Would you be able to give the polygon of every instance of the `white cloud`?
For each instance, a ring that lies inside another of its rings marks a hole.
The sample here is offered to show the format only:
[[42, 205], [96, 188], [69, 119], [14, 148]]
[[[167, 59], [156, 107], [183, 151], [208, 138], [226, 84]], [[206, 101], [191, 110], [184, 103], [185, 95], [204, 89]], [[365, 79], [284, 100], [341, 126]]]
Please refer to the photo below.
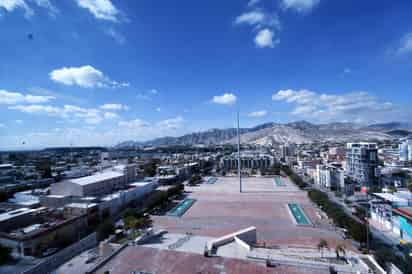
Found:
[[255, 6], [260, 3], [261, 0], [251, 0], [248, 2], [248, 6], [251, 7]]
[[20, 124], [19, 125], [23, 124], [23, 121], [21, 120], [15, 120], [16, 124]]
[[101, 104], [100, 109], [107, 110], [129, 110], [129, 107], [126, 105], [114, 103], [109, 103], [107, 104], [102, 105]]
[[6, 126], [2, 123], [0, 123], [0, 128], [4, 128]]
[[49, 0], [0, 0], [0, 8], [2, 8], [8, 12], [12, 12], [18, 9], [20, 9], [24, 11], [26, 19], [32, 16], [36, 13], [35, 12], [29, 3], [33, 3], [39, 7], [45, 8], [49, 10], [49, 15], [54, 15], [58, 12], [57, 8], [52, 5]]
[[255, 43], [258, 48], [265, 48], [267, 47], [272, 48], [276, 45], [280, 43], [279, 39], [274, 40], [274, 32], [269, 29], [263, 29], [258, 32], [255, 38]]
[[234, 94], [230, 93], [225, 93], [225, 94], [218, 96], [214, 96], [212, 100], [213, 103], [225, 105], [232, 105], [236, 103], [237, 99], [237, 98]]
[[264, 21], [265, 17], [264, 13], [260, 11], [249, 11], [251, 12], [244, 13], [238, 16], [235, 20], [235, 24], [246, 24], [253, 25], [260, 24]]
[[30, 94], [25, 95], [21, 93], [17, 92], [12, 92], [5, 90], [0, 90], [0, 104], [20, 104], [27, 103], [31, 104], [46, 103], [56, 98], [52, 96], [38, 96]]
[[117, 126], [124, 127], [131, 129], [141, 129], [149, 127], [150, 125], [149, 123], [143, 120], [139, 119], [134, 119], [136, 120], [126, 121], [120, 121]]
[[110, 112], [102, 112], [101, 110], [93, 108], [84, 108], [72, 105], [64, 105], [63, 107], [59, 107], [48, 105], [17, 105], [8, 107], [11, 110], [16, 110], [27, 114], [40, 115], [44, 115], [52, 117], [57, 117], [63, 119], [73, 120], [74, 121], [79, 120], [83, 121], [88, 124], [98, 124], [106, 119], [110, 120], [111, 119], [118, 118], [117, 114]]
[[145, 100], [149, 101], [153, 99], [153, 97], [159, 94], [159, 91], [156, 89], [152, 89], [147, 91], [139, 93], [136, 96], [136, 98], [140, 100]]
[[119, 32], [114, 29], [115, 28], [110, 27], [104, 31], [107, 35], [114, 39], [118, 44], [122, 45], [126, 43], [126, 38]]
[[237, 25], [247, 24], [248, 25], [253, 26], [257, 28], [266, 27], [274, 27], [277, 29], [281, 28], [280, 27], [280, 22], [276, 14], [268, 14], [261, 10], [255, 10], [247, 12], [246, 12], [240, 15], [236, 18], [234, 23]]
[[183, 127], [184, 121], [183, 117], [177, 115], [177, 117], [160, 121], [156, 123], [152, 124], [146, 121], [141, 119], [137, 119], [126, 121], [118, 121], [118, 125], [121, 129], [126, 130], [132, 131], [138, 133], [143, 131], [147, 134], [154, 136], [160, 136], [165, 133], [169, 133], [177, 130]]
[[159, 128], [164, 129], [176, 129], [181, 128], [184, 122], [184, 121], [183, 117], [179, 116], [177, 116], [177, 117], [169, 119], [164, 120], [160, 122], [157, 124]]
[[105, 87], [110, 87], [115, 88], [126, 87], [130, 85], [127, 83], [120, 83], [116, 81], [111, 80], [100, 71], [89, 65], [79, 67], [65, 67], [51, 71], [49, 75], [52, 80], [56, 82], [71, 86], [76, 85], [84, 88]]
[[111, 112], [105, 112], [104, 114], [104, 118], [107, 119], [117, 119], [119, 117], [118, 114]]
[[401, 44], [398, 50], [398, 53], [403, 54], [412, 53], [412, 33], [407, 33], [401, 40]]
[[[254, 40], [257, 47], [262, 48], [269, 47], [273, 48], [277, 44], [279, 43], [279, 39], [274, 40], [275, 32], [280, 31], [281, 25], [279, 18], [276, 13], [269, 13], [265, 11], [265, 9], [254, 8], [254, 9], [243, 13], [234, 19], [234, 25], [248, 25], [252, 27], [254, 32], [256, 31], [257, 33]], [[257, 5], [261, 1], [257, 1], [251, 0], [248, 5], [249, 7]]]
[[110, 0], [76, 0], [77, 3], [79, 7], [83, 8], [88, 9], [90, 13], [91, 13], [98, 19], [113, 21], [115, 22], [118, 21], [119, 10], [114, 6]]
[[156, 107], [156, 112], [161, 112], [161, 108], [159, 106], [157, 109]]
[[354, 92], [336, 95], [320, 93], [308, 90], [295, 90], [289, 89], [287, 90], [281, 90], [272, 95], [272, 101], [283, 101], [289, 103], [294, 104], [294, 108], [291, 113], [297, 116], [323, 121], [327, 121], [336, 120], [340, 121], [345, 120], [368, 119], [371, 121], [396, 120], [406, 115], [401, 108], [395, 106], [389, 102], [383, 102], [366, 92]]
[[282, 6], [285, 10], [290, 9], [294, 10], [298, 12], [308, 12], [312, 10], [313, 8], [319, 4], [320, 0], [282, 0]]
[[252, 118], [260, 118], [265, 116], [269, 113], [265, 110], [259, 110], [261, 111], [257, 111], [249, 113], [248, 116]]

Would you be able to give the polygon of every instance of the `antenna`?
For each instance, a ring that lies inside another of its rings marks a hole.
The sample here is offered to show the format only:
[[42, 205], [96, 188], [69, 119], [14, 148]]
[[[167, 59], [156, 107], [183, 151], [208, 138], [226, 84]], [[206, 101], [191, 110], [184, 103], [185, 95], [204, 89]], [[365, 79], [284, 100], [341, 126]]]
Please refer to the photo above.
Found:
[[242, 193], [242, 185], [241, 168], [241, 163], [240, 146], [240, 127], [239, 114], [239, 110], [237, 113], [237, 131], [238, 145], [238, 173], [239, 181], [240, 193]]

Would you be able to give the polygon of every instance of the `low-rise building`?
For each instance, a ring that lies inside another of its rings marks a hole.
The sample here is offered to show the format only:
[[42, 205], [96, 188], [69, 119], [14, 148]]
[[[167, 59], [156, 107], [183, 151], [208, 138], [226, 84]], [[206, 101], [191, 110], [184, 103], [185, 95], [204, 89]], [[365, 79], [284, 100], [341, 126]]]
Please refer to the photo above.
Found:
[[126, 178], [124, 173], [116, 171], [107, 171], [99, 173], [90, 176], [84, 177], [76, 179], [67, 180], [60, 183], [53, 184], [51, 187], [51, 195], [76, 196], [84, 197], [87, 196], [102, 196], [123, 188], [126, 184]]
[[40, 257], [49, 249], [54, 248], [58, 249], [76, 241], [85, 235], [88, 224], [87, 215], [73, 216], [65, 217], [62, 211], [57, 210], [53, 210], [43, 207], [44, 208], [33, 209], [23, 208], [5, 213], [0, 214], [0, 244], [12, 249], [12, 254], [16, 257]]
[[379, 229], [380, 228], [387, 232], [390, 232], [392, 236], [398, 237], [400, 242], [412, 243], [412, 193], [406, 192], [384, 193], [374, 193], [371, 195], [375, 198], [370, 201], [370, 214], [372, 222], [377, 224]]

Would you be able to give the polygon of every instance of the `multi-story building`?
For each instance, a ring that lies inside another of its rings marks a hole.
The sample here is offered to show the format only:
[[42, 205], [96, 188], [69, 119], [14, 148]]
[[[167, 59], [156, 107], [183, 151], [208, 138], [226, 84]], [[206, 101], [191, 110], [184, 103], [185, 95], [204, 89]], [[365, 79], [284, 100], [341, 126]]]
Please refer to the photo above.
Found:
[[280, 156], [282, 160], [286, 160], [289, 156], [294, 156], [296, 152], [296, 146], [293, 144], [285, 144], [280, 146]]
[[[251, 152], [242, 152], [241, 155], [241, 169], [264, 169], [269, 168], [273, 166], [275, 161], [273, 156], [266, 154]], [[238, 165], [238, 157], [237, 153], [233, 153], [232, 155], [228, 156], [222, 157], [221, 162], [221, 167], [225, 170], [233, 170], [237, 169]]]
[[60, 210], [54, 210], [43, 207], [35, 209], [23, 208], [0, 214], [0, 244], [11, 249], [13, 256], [18, 258], [23, 257], [36, 257], [41, 256], [50, 248], [59, 248], [64, 246], [68, 243], [73, 242], [87, 234], [88, 219], [88, 215], [69, 216], [65, 217]]
[[399, 160], [402, 161], [412, 161], [412, 140], [410, 139], [408, 140], [406, 140], [399, 145]]
[[379, 163], [378, 158], [378, 154], [377, 145], [374, 143], [348, 143], [346, 153], [346, 169], [347, 175], [351, 178], [358, 184], [362, 186], [366, 186], [370, 187], [377, 182], [378, 168]]
[[375, 198], [370, 203], [370, 208], [371, 224], [375, 226], [375, 227], [384, 231], [399, 239], [401, 243], [412, 243], [412, 194], [409, 192], [396, 192], [392, 194], [388, 193], [374, 193], [371, 195]]
[[316, 169], [315, 178], [315, 183], [324, 188], [332, 189], [330, 188], [339, 189], [343, 189], [345, 184], [344, 179], [344, 172], [341, 168], [330, 165], [325, 166], [323, 165], [317, 165]]
[[64, 181], [60, 183], [54, 184], [51, 187], [51, 195], [77, 196], [81, 197], [92, 196], [100, 196], [108, 194], [120, 189], [124, 187], [126, 183], [125, 176], [122, 172], [112, 171], [98, 173], [97, 174], [90, 176]]
[[118, 190], [124, 189], [127, 184], [136, 181], [136, 165], [117, 165], [112, 168], [93, 175], [64, 181], [60, 183], [54, 184], [51, 187], [51, 195], [75, 196], [80, 197], [93, 196], [97, 197], [109, 194]]

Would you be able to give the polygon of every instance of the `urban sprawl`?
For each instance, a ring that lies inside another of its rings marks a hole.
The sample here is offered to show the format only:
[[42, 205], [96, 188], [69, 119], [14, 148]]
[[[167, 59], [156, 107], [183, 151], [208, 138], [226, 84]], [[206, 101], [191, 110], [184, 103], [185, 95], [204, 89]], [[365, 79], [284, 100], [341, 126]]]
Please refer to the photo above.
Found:
[[236, 145], [212, 145], [124, 148], [52, 148], [36, 151], [0, 152], [0, 273], [182, 273], [412, 273], [412, 140], [398, 139], [392, 141], [341, 143], [284, 144], [263, 146], [241, 144], [239, 152]]

